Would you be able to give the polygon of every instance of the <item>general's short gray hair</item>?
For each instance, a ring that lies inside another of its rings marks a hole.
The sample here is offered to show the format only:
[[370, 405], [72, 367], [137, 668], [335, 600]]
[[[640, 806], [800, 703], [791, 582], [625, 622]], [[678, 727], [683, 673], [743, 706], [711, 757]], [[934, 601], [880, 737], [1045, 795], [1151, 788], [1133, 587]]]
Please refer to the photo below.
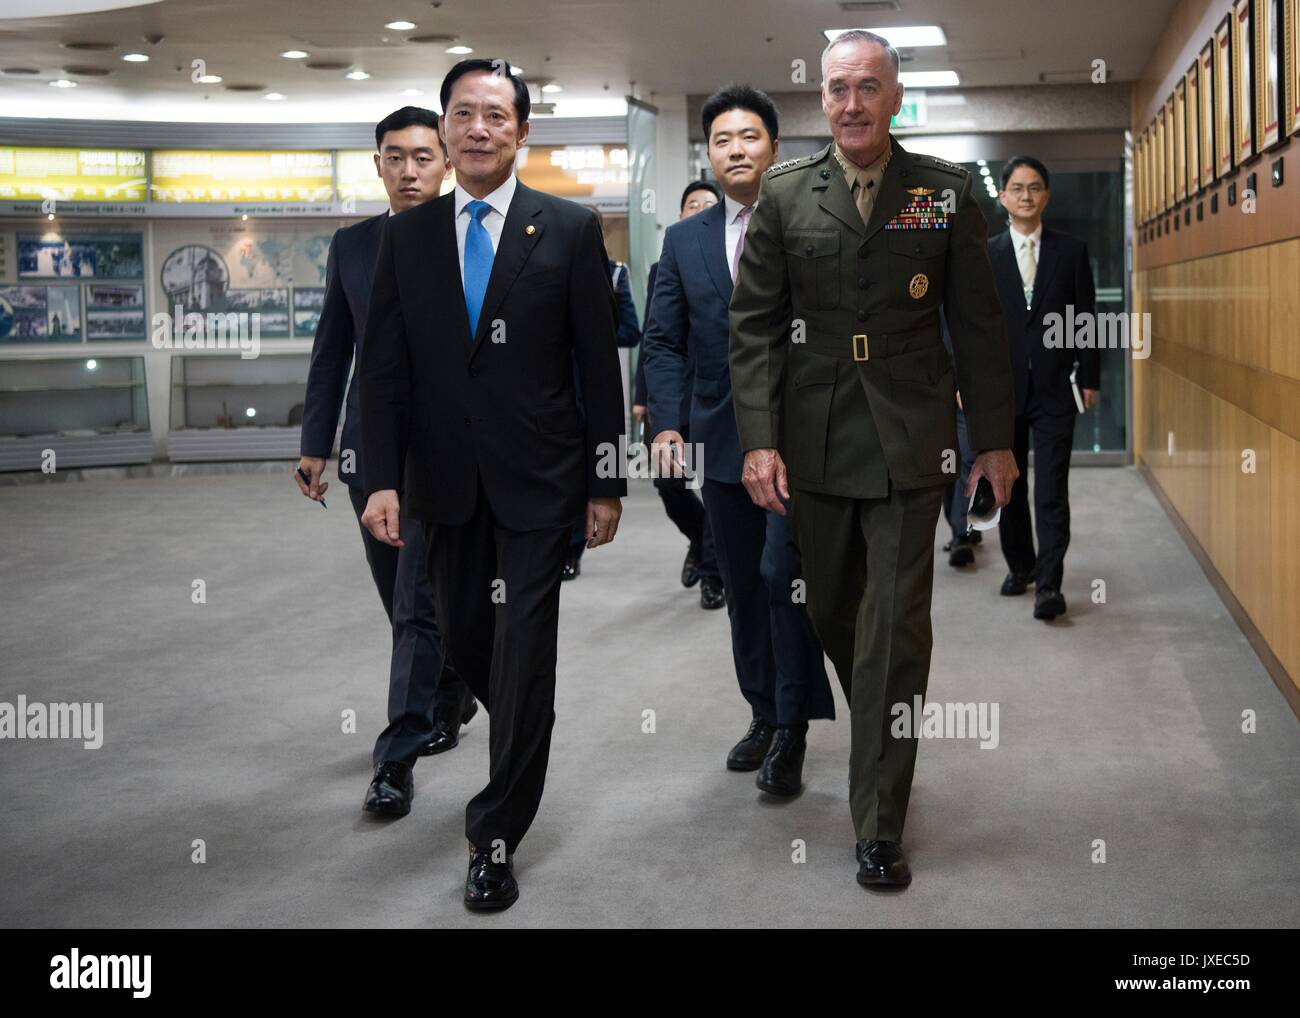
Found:
[[897, 73], [900, 67], [900, 60], [898, 52], [887, 39], [875, 33], [862, 29], [851, 29], [839, 35], [826, 46], [821, 56], [821, 75], [824, 83], [826, 77], [827, 63], [829, 55], [832, 49], [842, 44], [859, 43], [871, 43], [881, 46], [885, 51]]

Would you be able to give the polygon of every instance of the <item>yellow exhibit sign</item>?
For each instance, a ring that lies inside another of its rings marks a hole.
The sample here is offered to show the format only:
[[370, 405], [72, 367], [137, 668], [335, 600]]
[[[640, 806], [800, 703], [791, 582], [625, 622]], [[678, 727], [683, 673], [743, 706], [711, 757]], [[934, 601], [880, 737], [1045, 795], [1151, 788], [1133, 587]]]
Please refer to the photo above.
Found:
[[154, 202], [183, 203], [259, 201], [274, 202], [328, 202], [334, 199], [333, 154], [328, 151], [265, 151], [155, 150], [152, 154], [151, 197]]
[[0, 147], [0, 200], [36, 200], [118, 202], [140, 202], [146, 199], [146, 153], [141, 150], [11, 147]]

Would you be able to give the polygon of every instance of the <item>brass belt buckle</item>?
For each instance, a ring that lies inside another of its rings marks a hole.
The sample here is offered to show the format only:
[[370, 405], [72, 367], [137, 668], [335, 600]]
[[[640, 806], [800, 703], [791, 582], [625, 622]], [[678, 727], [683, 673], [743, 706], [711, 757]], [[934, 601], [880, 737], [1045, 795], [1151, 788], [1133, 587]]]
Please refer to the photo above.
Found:
[[[853, 360], [861, 362], [865, 362], [869, 360], [868, 336], [865, 334], [857, 334], [852, 337], [853, 349]], [[859, 347], [861, 351], [859, 354]]]

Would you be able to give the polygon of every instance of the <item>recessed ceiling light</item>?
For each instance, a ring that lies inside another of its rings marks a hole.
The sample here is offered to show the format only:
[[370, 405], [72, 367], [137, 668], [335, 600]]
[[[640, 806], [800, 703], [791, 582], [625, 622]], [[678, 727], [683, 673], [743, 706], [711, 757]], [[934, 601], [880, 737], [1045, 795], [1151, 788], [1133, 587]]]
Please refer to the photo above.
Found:
[[296, 60], [299, 59], [304, 59], [310, 55], [307, 52], [299, 50], [286, 50], [279, 55], [283, 58]]
[[139, 53], [128, 53], [123, 55], [121, 59], [126, 62], [139, 63], [148, 62], [150, 58], [147, 54]]
[[549, 83], [542, 86], [541, 91], [544, 93], [555, 93], [562, 92], [563, 88], [557, 84], [553, 83]]
[[445, 50], [446, 53], [456, 55], [465, 55], [473, 52], [471, 47], [460, 45], [454, 45]]
[[198, 83], [209, 84], [214, 84], [222, 82], [222, 77], [214, 74], [204, 74], [196, 79]]
[[901, 72], [898, 79], [904, 86], [916, 88], [939, 87], [950, 87], [959, 85], [959, 79], [957, 73], [952, 70], [941, 70], [937, 71], [915, 71]]
[[[879, 27], [868, 30], [887, 39], [896, 49], [906, 48], [942, 46], [947, 44], [946, 36], [941, 27], [934, 25]], [[847, 29], [824, 30], [825, 38], [832, 40], [847, 31]]]
[[269, 101], [281, 101], [286, 98], [285, 94], [278, 92], [270, 92], [266, 94], [264, 98]]
[[365, 80], [371, 77], [369, 73], [359, 69], [350, 71], [344, 76], [348, 79], [358, 81]]
[[415, 88], [409, 88], [402, 90], [400, 94], [404, 96], [417, 96], [425, 94], [422, 90]]
[[77, 82], [66, 79], [58, 79], [50, 82], [51, 87], [63, 88], [63, 89], [76, 87]]
[[398, 31], [407, 31], [415, 29], [417, 26], [412, 22], [404, 20], [399, 20], [387, 23], [384, 27], [391, 30]]
[[511, 65], [511, 74], [518, 76], [524, 74], [524, 68], [516, 65]]
[[977, 166], [982, 167], [987, 167], [987, 161], [982, 159], [977, 160]]
[[98, 365], [96, 359], [90, 359], [85, 362], [85, 366], [87, 370], [93, 371], [97, 369]]

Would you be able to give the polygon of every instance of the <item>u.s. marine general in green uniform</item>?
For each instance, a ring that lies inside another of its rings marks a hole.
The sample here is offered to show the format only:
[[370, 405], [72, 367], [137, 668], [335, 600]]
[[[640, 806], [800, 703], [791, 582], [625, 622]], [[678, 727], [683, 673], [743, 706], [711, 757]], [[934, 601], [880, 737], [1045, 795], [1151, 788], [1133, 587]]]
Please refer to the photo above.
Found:
[[[834, 143], [808, 158], [778, 164], [768, 171], [748, 229], [730, 310], [730, 368], [742, 450], [777, 450], [788, 472], [795, 532], [803, 558], [809, 613], [848, 698], [851, 718], [850, 803], [861, 858], [880, 842], [901, 843], [916, 755], [917, 739], [891, 737], [892, 707], [926, 693], [932, 643], [930, 614], [935, 533], [944, 488], [959, 468], [954, 392], [960, 388], [971, 445], [976, 450], [1007, 450], [1012, 445], [1013, 383], [1000, 305], [986, 251], [986, 228], [966, 170], [935, 158], [909, 153], [890, 135], [888, 148], [870, 167], [855, 166]], [[907, 878], [875, 882], [902, 884], [911, 879], [905, 864], [877, 867]], [[941, 309], [946, 317], [955, 356], [950, 357], [942, 341]]]

